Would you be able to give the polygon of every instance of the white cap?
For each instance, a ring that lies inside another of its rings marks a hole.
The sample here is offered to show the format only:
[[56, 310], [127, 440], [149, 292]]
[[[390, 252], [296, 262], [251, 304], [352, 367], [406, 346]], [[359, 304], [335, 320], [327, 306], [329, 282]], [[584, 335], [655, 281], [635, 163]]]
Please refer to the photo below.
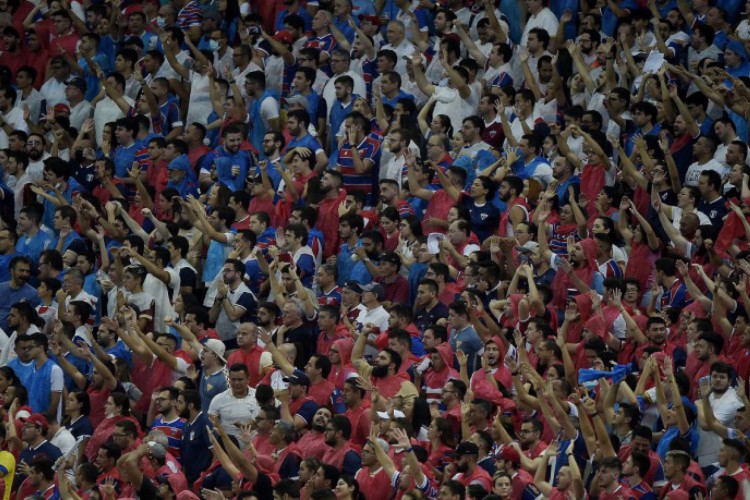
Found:
[[209, 350], [216, 354], [225, 364], [227, 360], [223, 357], [226, 351], [226, 347], [224, 343], [220, 340], [211, 338], [204, 342], [204, 347]]

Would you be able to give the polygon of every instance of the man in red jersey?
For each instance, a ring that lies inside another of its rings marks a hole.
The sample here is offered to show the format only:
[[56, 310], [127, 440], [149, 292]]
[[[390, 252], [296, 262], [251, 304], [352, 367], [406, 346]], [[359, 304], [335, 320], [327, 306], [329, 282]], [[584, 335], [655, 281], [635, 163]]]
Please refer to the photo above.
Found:
[[359, 484], [360, 493], [366, 498], [388, 498], [392, 490], [391, 481], [377, 457], [375, 446], [379, 446], [388, 453], [389, 447], [388, 443], [380, 438], [376, 438], [378, 442], [373, 442], [368, 440], [362, 449], [361, 457], [362, 463], [362, 468], [356, 473], [355, 478]]
[[617, 457], [612, 456], [603, 458], [599, 463], [599, 467], [595, 475], [593, 484], [591, 489], [593, 495], [597, 490], [599, 500], [628, 500], [634, 496], [631, 490], [619, 482], [619, 477], [622, 470], [622, 465]]
[[722, 448], [719, 453], [719, 464], [724, 470], [715, 474], [714, 481], [722, 476], [727, 476], [731, 477], [737, 481], [739, 490], [737, 498], [742, 500], [746, 500], [750, 499], [750, 474], [742, 462], [742, 458], [745, 453], [745, 449], [742, 441], [735, 439], [724, 439]]
[[446, 475], [454, 470], [459, 472], [452, 478], [467, 487], [472, 484], [478, 484], [488, 491], [492, 490], [492, 478], [484, 469], [477, 464], [479, 452], [477, 445], [472, 442], [461, 442], [456, 449], [456, 461], [452, 464], [446, 467]]
[[665, 499], [667, 494], [675, 490], [681, 490], [686, 492], [691, 496], [697, 493], [706, 494], [705, 486], [701, 484], [692, 477], [686, 474], [688, 467], [690, 466], [691, 458], [689, 454], [680, 450], [674, 450], [667, 452], [664, 464], [664, 474], [668, 482], [662, 489], [660, 499]]
[[343, 187], [343, 176], [338, 172], [329, 170], [322, 177], [320, 183], [320, 188], [323, 194], [323, 198], [318, 205], [318, 227], [323, 234], [323, 242], [324, 246], [323, 257], [325, 259], [335, 254], [338, 248], [339, 207], [346, 200], [346, 191]]
[[231, 353], [227, 361], [227, 367], [237, 363], [241, 363], [248, 367], [249, 373], [249, 383], [250, 387], [255, 387], [265, 374], [264, 373], [261, 366], [261, 357], [266, 351], [258, 345], [258, 327], [252, 323], [241, 323], [237, 332], [237, 339], [238, 349]]

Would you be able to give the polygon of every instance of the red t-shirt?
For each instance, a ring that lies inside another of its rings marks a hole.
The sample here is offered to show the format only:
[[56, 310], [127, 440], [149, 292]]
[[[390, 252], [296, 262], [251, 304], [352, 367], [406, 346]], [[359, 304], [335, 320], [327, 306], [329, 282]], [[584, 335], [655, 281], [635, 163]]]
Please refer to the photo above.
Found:
[[381, 499], [389, 498], [392, 491], [391, 480], [387, 475], [383, 468], [379, 467], [377, 471], [373, 475], [370, 467], [363, 467], [356, 473], [355, 478], [359, 485], [360, 492], [368, 499]]

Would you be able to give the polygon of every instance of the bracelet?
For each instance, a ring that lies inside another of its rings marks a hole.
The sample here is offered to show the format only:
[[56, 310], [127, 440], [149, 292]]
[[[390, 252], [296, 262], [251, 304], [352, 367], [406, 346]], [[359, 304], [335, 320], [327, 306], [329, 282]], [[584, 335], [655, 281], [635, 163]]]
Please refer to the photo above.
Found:
[[412, 452], [414, 448], [410, 446], [410, 447], [403, 450], [406, 453]]

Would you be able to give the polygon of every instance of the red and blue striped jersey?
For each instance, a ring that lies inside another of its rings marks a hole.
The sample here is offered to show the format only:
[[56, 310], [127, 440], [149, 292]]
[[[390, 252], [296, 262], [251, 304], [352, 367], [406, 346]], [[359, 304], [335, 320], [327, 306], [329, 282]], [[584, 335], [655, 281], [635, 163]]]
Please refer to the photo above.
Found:
[[190, 0], [179, 12], [176, 21], [178, 26], [182, 31], [187, 30], [192, 26], [201, 26], [203, 16], [199, 1], [197, 0]]
[[151, 429], [163, 432], [167, 437], [169, 445], [168, 449], [169, 453], [176, 458], [180, 458], [180, 448], [184, 430], [186, 424], [186, 420], [180, 417], [170, 422], [163, 421], [161, 417], [156, 417], [153, 422]]
[[330, 56], [337, 43], [335, 39], [330, 32], [322, 37], [310, 36], [303, 46], [306, 48], [315, 48], [321, 51], [326, 53]]
[[[355, 171], [352, 155], [352, 148], [347, 139], [339, 150], [337, 168], [341, 173], [344, 179], [343, 186], [348, 193], [354, 191], [363, 191], [371, 198], [375, 190], [375, 186], [378, 181], [377, 169], [373, 167], [368, 172], [360, 174]], [[375, 140], [372, 136], [368, 135], [357, 147], [358, 154], [362, 162], [370, 161], [374, 164], [376, 155], [380, 147], [380, 143]]]

